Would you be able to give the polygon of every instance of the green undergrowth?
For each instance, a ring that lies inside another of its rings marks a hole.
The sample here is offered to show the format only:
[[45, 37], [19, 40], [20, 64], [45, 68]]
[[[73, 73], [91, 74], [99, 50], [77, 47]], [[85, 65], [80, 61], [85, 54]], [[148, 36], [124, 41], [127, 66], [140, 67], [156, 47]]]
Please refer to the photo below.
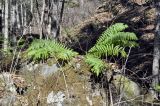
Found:
[[57, 59], [58, 61], [58, 59], [65, 60], [69, 60], [71, 59], [79, 53], [73, 51], [72, 49], [68, 48], [62, 44], [57, 42], [56, 40], [49, 40], [37, 39], [35, 40], [34, 40], [30, 46], [26, 51], [25, 59], [26, 57], [26, 59], [30, 58], [34, 60], [32, 61], [36, 61], [45, 60], [49, 58], [53, 58], [52, 57]]
[[[113, 25], [112, 25], [103, 32], [99, 38], [94, 46], [88, 51], [84, 57], [85, 62], [90, 65], [91, 71], [98, 76], [101, 73], [108, 67], [107, 63], [102, 60], [104, 57], [106, 58], [110, 56], [114, 56], [118, 57], [119, 56], [126, 59], [127, 53], [125, 49], [129, 47], [135, 47], [139, 45], [136, 42], [138, 39], [134, 33], [130, 32], [124, 32], [125, 29], [129, 26], [123, 23], [117, 23]], [[49, 40], [38, 39], [34, 40], [26, 51], [25, 59], [30, 59], [28, 58], [32, 59], [34, 61], [46, 60], [50, 58], [54, 58], [58, 60], [60, 60], [69, 61], [78, 55], [78, 53], [67, 47], [55, 40]]]
[[119, 56], [123, 58], [126, 58], [127, 56], [127, 52], [124, 50], [128, 47], [135, 47], [139, 45], [136, 42], [138, 39], [134, 33], [130, 32], [124, 32], [125, 29], [129, 26], [123, 23], [117, 23], [113, 25], [112, 25], [104, 31], [97, 41], [95, 45], [87, 52], [86, 57], [86, 61], [91, 67], [92, 72], [96, 74], [98, 76], [104, 70], [106, 66], [103, 60], [102, 61], [102, 57], [106, 57], [106, 58], [110, 56]]

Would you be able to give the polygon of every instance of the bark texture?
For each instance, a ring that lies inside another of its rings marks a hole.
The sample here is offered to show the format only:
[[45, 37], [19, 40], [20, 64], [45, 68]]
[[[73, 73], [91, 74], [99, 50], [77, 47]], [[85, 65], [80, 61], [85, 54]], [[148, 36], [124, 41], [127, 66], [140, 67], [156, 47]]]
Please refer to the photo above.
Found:
[[[154, 88], [160, 84], [160, 77], [159, 73], [160, 75], [159, 67], [160, 53], [160, 1], [156, 2], [155, 0], [155, 6], [157, 11], [156, 12], [157, 18], [155, 34], [154, 47], [153, 62], [152, 74], [154, 77], [152, 81], [152, 87]], [[154, 94], [157, 98], [160, 98], [160, 96], [158, 91], [155, 91]]]
[[4, 51], [7, 51], [8, 45], [8, 15], [9, 9], [8, 11], [9, 7], [8, 9], [9, 4], [9, 0], [5, 0], [5, 24], [4, 28], [5, 26], [4, 31]]

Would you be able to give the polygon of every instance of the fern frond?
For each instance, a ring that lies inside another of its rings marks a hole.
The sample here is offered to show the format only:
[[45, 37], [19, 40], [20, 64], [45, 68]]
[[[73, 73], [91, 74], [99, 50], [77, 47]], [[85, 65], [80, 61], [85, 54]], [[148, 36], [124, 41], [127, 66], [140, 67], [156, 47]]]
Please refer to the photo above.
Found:
[[58, 53], [57, 53], [56, 57], [58, 57], [60, 59], [65, 60], [69, 60], [75, 56], [76, 55], [78, 55], [78, 53], [71, 51], [73, 50], [68, 50], [64, 49], [64, 50]]
[[138, 40], [138, 39], [134, 33], [128, 32], [121, 32], [125, 29], [128, 28], [128, 25], [121, 23], [116, 23], [108, 28], [107, 30], [103, 32], [101, 36], [93, 47], [89, 50], [87, 56], [86, 61], [91, 67], [92, 65], [92, 70], [93, 70], [95, 71], [92, 71], [98, 75], [101, 71], [102, 73], [103, 61], [99, 59], [103, 56], [119, 56], [120, 53], [121, 57], [126, 57], [127, 55], [126, 51], [125, 53], [125, 48], [128, 47], [135, 47], [139, 45], [134, 41]]
[[123, 43], [121, 42], [125, 41], [129, 42], [130, 41], [134, 41], [138, 40], [138, 39], [134, 33], [128, 32], [119, 32], [111, 36], [106, 37], [106, 39], [105, 39], [100, 43], [98, 44], [107, 44], [105, 43], [120, 45], [125, 46], [121, 44]]
[[58, 59], [66, 60], [70, 60], [70, 59], [78, 54], [79, 53], [75, 52], [72, 50], [66, 47], [62, 44], [61, 44], [54, 40], [49, 40], [37, 39], [33, 41], [30, 46], [27, 50], [27, 52], [26, 50], [27, 54], [26, 58], [31, 58], [35, 61], [37, 60], [41, 60], [46, 59], [50, 57], [56, 57]]
[[111, 40], [113, 44], [122, 46], [123, 47], [136, 47], [138, 44], [134, 41], [138, 40], [138, 39], [134, 33], [128, 32], [120, 32], [116, 34], [115, 33], [115, 37], [114, 35], [113, 38]]
[[121, 31], [128, 27], [128, 26], [122, 23], [118, 23], [114, 25], [113, 25], [106, 30], [99, 39], [97, 43], [89, 50], [89, 53], [92, 53], [97, 56], [100, 57], [104, 55], [109, 56], [118, 56], [119, 52], [120, 53], [122, 57], [126, 57], [126, 55], [125, 50], [124, 52], [125, 47], [134, 47], [139, 45], [134, 41], [138, 40], [138, 39], [134, 33], [128, 32], [118, 32]]
[[88, 63], [91, 68], [91, 71], [97, 75], [97, 76], [104, 70], [106, 66], [104, 62], [100, 59], [96, 57], [95, 57], [92, 55], [87, 55], [85, 59], [85, 62]]
[[97, 44], [98, 44], [104, 41], [107, 37], [112, 36], [118, 33], [119, 32], [120, 32], [126, 29], [127, 27], [128, 29], [128, 25], [127, 25], [123, 23], [117, 23], [111, 26], [101, 34], [103, 35], [98, 39]]
[[122, 57], [126, 57], [126, 55], [124, 54], [125, 53], [120, 51], [124, 51], [124, 48], [120, 46], [119, 45], [115, 46], [112, 44], [107, 44], [105, 45], [95, 45], [94, 48], [93, 47], [90, 51], [89, 49], [89, 53], [94, 55], [95, 56], [101, 57], [102, 56], [118, 56], [119, 54], [120, 52]]

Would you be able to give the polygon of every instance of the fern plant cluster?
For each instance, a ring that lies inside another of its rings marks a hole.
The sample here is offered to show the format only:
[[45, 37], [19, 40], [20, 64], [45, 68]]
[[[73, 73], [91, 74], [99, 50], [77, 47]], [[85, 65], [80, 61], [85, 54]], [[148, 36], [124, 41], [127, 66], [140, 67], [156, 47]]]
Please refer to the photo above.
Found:
[[28, 58], [32, 58], [35, 62], [37, 60], [41, 60], [48, 59], [49, 57], [53, 57], [59, 59], [65, 60], [69, 60], [73, 57], [79, 53], [75, 52], [72, 50], [68, 48], [62, 44], [59, 43], [55, 40], [49, 40], [37, 39], [33, 41], [30, 46], [27, 50], [26, 53], [27, 53], [26, 57]]
[[118, 56], [120, 55], [125, 58], [127, 55], [126, 51], [125, 50], [126, 47], [135, 47], [139, 45], [134, 41], [138, 40], [138, 39], [134, 33], [130, 32], [124, 32], [125, 29], [129, 26], [123, 23], [116, 23], [108, 28], [108, 29], [104, 31], [97, 41], [95, 45], [89, 50], [86, 56], [86, 62], [91, 66], [91, 70], [98, 76], [104, 69], [106, 67], [105, 62], [103, 62], [101, 58], [105, 56]]
[[[130, 32], [124, 32], [125, 29], [129, 26], [123, 23], [116, 23], [108, 28], [108, 29], [104, 31], [97, 41], [95, 45], [86, 53], [85, 58], [85, 62], [89, 64], [91, 68], [91, 71], [97, 75], [98, 76], [103, 70], [107, 68], [107, 63], [102, 60], [102, 57], [107, 56], [120, 56], [125, 58], [127, 55], [126, 51], [125, 50], [126, 47], [135, 47], [139, 45], [136, 42], [138, 39], [134, 33]], [[55, 57], [58, 59], [65, 60], [69, 60], [71, 59], [79, 53], [73, 51], [73, 50], [68, 48], [55, 40], [47, 40], [37, 39], [36, 41], [35, 39], [27, 50], [27, 58], [31, 58], [35, 61], [38, 60], [42, 60], [47, 59], [50, 57]]]

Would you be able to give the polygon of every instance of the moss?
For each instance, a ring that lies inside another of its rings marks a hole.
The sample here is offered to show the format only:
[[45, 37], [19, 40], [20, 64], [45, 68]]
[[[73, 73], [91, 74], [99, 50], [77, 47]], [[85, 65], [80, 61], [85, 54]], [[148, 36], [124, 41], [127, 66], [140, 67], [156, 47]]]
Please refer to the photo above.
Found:
[[[56, 93], [60, 91], [65, 93], [65, 94], [67, 98], [67, 89], [68, 89], [69, 92], [71, 96], [77, 97], [77, 95], [80, 97], [76, 99], [83, 99], [85, 98], [79, 95], [75, 91], [76, 90], [80, 92], [80, 94], [85, 94], [87, 91], [87, 89], [82, 87], [87, 86], [87, 81], [89, 78], [90, 73], [89, 71], [90, 69], [83, 60], [84, 59], [80, 60], [74, 59], [72, 61], [71, 59], [71, 64], [67, 64], [63, 67], [58, 72], [53, 74], [46, 78], [40, 75], [39, 70], [41, 69], [40, 67], [37, 69], [33, 71], [25, 71], [22, 76], [26, 79], [27, 83], [30, 84], [30, 88], [29, 86], [25, 96], [26, 96], [30, 105], [36, 105], [39, 99], [40, 101], [40, 105], [44, 106], [47, 104], [46, 101], [48, 95], [52, 90], [55, 94]], [[80, 64], [80, 68], [75, 68], [76, 63], [77, 64]], [[67, 83], [68, 88], [67, 88], [66, 88], [66, 84]], [[73, 104], [76, 104], [76, 102], [73, 102]], [[55, 62], [51, 60], [49, 60], [52, 62]], [[80, 102], [85, 102], [86, 101], [82, 101]], [[64, 76], [65, 74], [65, 78], [64, 80]], [[66, 82], [65, 84], [65, 80]], [[79, 103], [81, 104], [83, 103]], [[75, 64], [72, 64], [73, 63]]]
[[135, 98], [139, 96], [140, 96], [140, 89], [138, 85], [134, 82], [126, 77], [122, 75], [115, 75], [114, 78], [113, 82], [117, 89], [120, 89], [120, 93], [123, 93], [124, 91], [124, 96], [126, 99], [130, 99]]

